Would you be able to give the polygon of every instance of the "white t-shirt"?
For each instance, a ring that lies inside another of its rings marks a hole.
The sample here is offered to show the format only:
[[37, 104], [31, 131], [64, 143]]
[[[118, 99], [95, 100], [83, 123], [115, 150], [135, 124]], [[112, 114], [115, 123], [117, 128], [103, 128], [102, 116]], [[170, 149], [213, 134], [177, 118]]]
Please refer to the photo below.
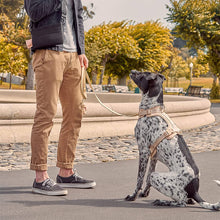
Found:
[[[63, 38], [64, 36], [63, 43], [63, 50], [69, 52], [77, 52], [76, 41], [76, 36], [73, 24], [73, 0], [63, 0], [62, 3], [62, 7], [64, 8], [65, 6], [65, 10], [63, 10], [63, 11], [62, 17], [63, 15], [63, 21], [66, 21], [64, 22], [63, 23]], [[65, 12], [66, 10], [66, 14]]]

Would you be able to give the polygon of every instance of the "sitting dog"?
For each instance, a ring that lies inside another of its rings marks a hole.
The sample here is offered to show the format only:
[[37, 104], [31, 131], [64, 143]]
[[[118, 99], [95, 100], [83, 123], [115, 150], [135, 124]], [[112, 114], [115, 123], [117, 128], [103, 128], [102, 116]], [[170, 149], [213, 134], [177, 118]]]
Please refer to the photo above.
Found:
[[[142, 197], [147, 197], [151, 186], [153, 187], [163, 194], [173, 199], [172, 201], [159, 200], [155, 200], [153, 204], [161, 206], [186, 206], [186, 204], [194, 204], [194, 200], [199, 203], [201, 207], [212, 210], [220, 210], [220, 202], [213, 204], [204, 201], [200, 196], [198, 192], [199, 186], [199, 170], [183, 138], [179, 133], [179, 130], [169, 117], [164, 111], [163, 98], [163, 89], [162, 85], [165, 78], [163, 75], [146, 72], [131, 71], [130, 77], [142, 91], [142, 100], [140, 104], [139, 119], [135, 128], [135, 134], [139, 151], [139, 165], [136, 190], [132, 195], [128, 195], [125, 199], [128, 201], [134, 201], [139, 194]], [[170, 171], [166, 173], [155, 172], [156, 161], [158, 160], [167, 166]], [[151, 156], [150, 165], [146, 181], [146, 186], [142, 193], [141, 191], [148, 161]], [[216, 181], [218, 185], [220, 182]]]

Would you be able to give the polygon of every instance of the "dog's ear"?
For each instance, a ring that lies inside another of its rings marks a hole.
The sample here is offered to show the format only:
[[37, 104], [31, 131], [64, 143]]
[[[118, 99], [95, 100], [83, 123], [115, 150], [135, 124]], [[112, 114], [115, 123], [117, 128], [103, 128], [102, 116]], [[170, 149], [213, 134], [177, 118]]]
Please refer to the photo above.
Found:
[[148, 80], [155, 80], [157, 78], [157, 74], [156, 74], [149, 72], [145, 72], [146, 78]]
[[158, 74], [150, 73], [148, 71], [147, 80], [153, 80], [157, 79], [158, 76], [160, 79], [162, 79], [162, 81], [166, 80], [165, 76], [161, 74]]
[[158, 74], [158, 75], [162, 80], [162, 81], [166, 80], [165, 76], [161, 74]]

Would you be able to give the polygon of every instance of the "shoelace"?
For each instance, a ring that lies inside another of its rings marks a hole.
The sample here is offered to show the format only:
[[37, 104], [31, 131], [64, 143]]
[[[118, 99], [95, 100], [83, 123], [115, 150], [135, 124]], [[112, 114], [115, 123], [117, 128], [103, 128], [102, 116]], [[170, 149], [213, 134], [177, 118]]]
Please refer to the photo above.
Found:
[[49, 179], [47, 179], [43, 182], [42, 186], [52, 187], [56, 184], [53, 180], [48, 178]]
[[79, 175], [76, 169], [74, 169], [74, 176], [76, 177], [76, 181], [78, 179], [83, 179], [83, 177]]

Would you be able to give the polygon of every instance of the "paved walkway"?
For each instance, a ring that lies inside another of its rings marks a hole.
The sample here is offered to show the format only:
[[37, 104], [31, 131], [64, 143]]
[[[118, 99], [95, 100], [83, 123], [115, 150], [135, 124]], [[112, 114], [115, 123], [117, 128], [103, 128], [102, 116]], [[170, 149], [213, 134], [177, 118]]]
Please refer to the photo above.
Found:
[[[121, 160], [136, 159], [138, 156], [138, 149], [134, 135], [129, 136], [113, 137], [105, 137], [90, 139], [79, 140], [77, 147], [77, 151], [76, 158], [75, 162], [79, 164], [86, 163], [95, 163], [117, 161]], [[198, 152], [220, 150], [220, 104], [213, 104], [211, 110], [216, 118], [216, 122], [211, 125], [205, 126], [201, 128], [186, 132], [183, 133], [185, 139], [192, 153]], [[26, 143], [18, 143], [14, 144], [8, 144], [6, 145], [0, 144], [0, 171], [27, 169], [29, 168], [30, 154], [31, 156], [30, 148], [30, 144]], [[57, 142], [49, 144], [48, 162], [49, 166], [55, 166], [56, 160]]]
[[[134, 202], [130, 202], [124, 201], [125, 195], [133, 193], [136, 183], [138, 160], [125, 160], [128, 158], [137, 157], [137, 147], [132, 136], [128, 137], [118, 138], [82, 140], [79, 143], [78, 151], [83, 152], [84, 158], [79, 160], [76, 168], [82, 176], [96, 180], [97, 184], [96, 188], [87, 190], [77, 189], [68, 189], [68, 195], [64, 197], [55, 197], [36, 195], [31, 193], [31, 187], [34, 177], [34, 172], [27, 169], [29, 156], [28, 145], [22, 144], [15, 145], [15, 150], [8, 148], [10, 152], [2, 151], [0, 161], [4, 161], [7, 172], [0, 171], [0, 220], [67, 220], [71, 219], [82, 220], [131, 220], [135, 219], [140, 220], [144, 219], [153, 220], [207, 220], [220, 220], [220, 212], [205, 210], [200, 208], [198, 204], [184, 208], [160, 207], [156, 207], [152, 206], [152, 202], [156, 199], [168, 199], [164, 196], [152, 188], [148, 198], [139, 199]], [[219, 105], [212, 108], [213, 113], [218, 117], [215, 124], [196, 131], [184, 133], [184, 135], [192, 151], [204, 151], [200, 153], [194, 153], [195, 160], [200, 169], [201, 174], [200, 183], [200, 194], [206, 200], [213, 203], [220, 200], [220, 188], [211, 180], [220, 179], [220, 174], [219, 170], [220, 164], [220, 156], [219, 144], [219, 135], [220, 127], [219, 122], [220, 110]], [[89, 150], [93, 150], [97, 154], [95, 158], [91, 158], [90, 162], [97, 159], [95, 162], [114, 160], [114, 162], [101, 163], [84, 163], [86, 159], [92, 157], [87, 153]], [[58, 168], [50, 166], [49, 171], [50, 176], [54, 179], [58, 171]], [[165, 172], [167, 169], [158, 162], [157, 171]], [[23, 147], [22, 151], [18, 150], [18, 146]], [[100, 155], [107, 152], [107, 156]], [[23, 153], [26, 153], [26, 158], [23, 157]], [[16, 161], [11, 162], [10, 157]], [[1, 148], [8, 147], [1, 145]], [[22, 160], [25, 161], [22, 167]], [[126, 147], [122, 145], [126, 143]], [[51, 151], [50, 155], [54, 155]], [[111, 145], [111, 150], [108, 149]]]

